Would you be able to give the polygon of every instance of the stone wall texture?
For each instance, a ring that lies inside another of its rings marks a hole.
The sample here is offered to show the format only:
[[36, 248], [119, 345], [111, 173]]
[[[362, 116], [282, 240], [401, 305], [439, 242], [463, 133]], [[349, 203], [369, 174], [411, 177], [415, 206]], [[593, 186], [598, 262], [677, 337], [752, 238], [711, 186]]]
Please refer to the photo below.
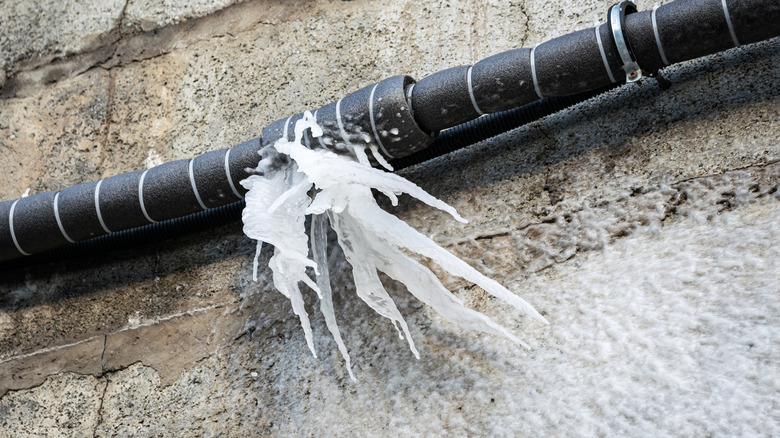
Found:
[[[780, 436], [780, 86], [780, 42], [776, 39], [666, 68], [672, 87], [662, 91], [653, 80], [619, 89], [491, 140], [400, 172], [470, 220], [465, 225], [408, 198], [392, 212], [534, 305], [551, 323], [546, 326], [523, 318], [466, 281], [442, 275], [443, 283], [468, 305], [499, 321], [531, 345], [526, 350], [505, 340], [459, 329], [410, 296], [401, 284], [384, 280], [409, 324], [422, 358], [416, 360], [392, 327], [356, 298], [349, 268], [336, 244], [330, 247], [336, 310], [358, 382], [352, 382], [321, 315], [312, 311], [318, 359], [312, 357], [287, 299], [273, 288], [267, 268], [252, 282], [254, 242], [243, 236], [239, 223], [157, 244], [58, 263], [0, 272], [0, 437], [67, 436], [658, 436]], [[69, 186], [233, 145], [254, 137], [273, 120], [329, 102], [387, 76], [404, 73], [416, 78], [516, 47], [530, 47], [558, 35], [591, 26], [596, 13], [603, 21], [610, 2], [519, 0], [353, 0], [74, 0], [0, 0], [0, 200]], [[639, 0], [639, 10], [652, 8], [652, 1]], [[307, 305], [318, 306], [312, 292]]]

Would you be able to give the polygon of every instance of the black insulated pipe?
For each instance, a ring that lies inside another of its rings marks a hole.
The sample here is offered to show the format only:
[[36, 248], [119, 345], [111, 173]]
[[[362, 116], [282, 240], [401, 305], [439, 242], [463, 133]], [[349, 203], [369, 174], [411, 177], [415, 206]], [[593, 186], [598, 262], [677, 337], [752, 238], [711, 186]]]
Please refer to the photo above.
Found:
[[[120, 250], [173, 238], [239, 221], [246, 202], [242, 200], [185, 216], [82, 240], [48, 251], [0, 263], [0, 271], [42, 263], [63, 260], [110, 251]], [[611, 86], [581, 94], [563, 97], [541, 99], [526, 105], [501, 112], [493, 113], [441, 132], [427, 148], [390, 162], [396, 171], [475, 144], [506, 132], [577, 104], [617, 87], [614, 83]], [[220, 153], [223, 151], [215, 151], [204, 155]]]
[[[730, 2], [720, 2], [693, 0], [658, 8], [656, 15], [659, 34], [667, 59], [671, 63], [676, 63], [732, 48], [741, 45], [733, 39], [723, 5]], [[739, 11], [735, 9], [737, 2], [732, 2], [732, 8], [728, 11], [730, 15], [739, 15]], [[698, 44], [690, 44], [694, 40]], [[776, 21], [775, 26], [780, 25]]]
[[0, 263], [0, 272], [38, 264], [65, 260], [131, 248], [146, 244], [152, 244], [176, 237], [207, 230], [233, 223], [239, 220], [246, 201], [242, 200], [206, 210], [193, 214], [129, 229], [110, 233], [80, 241], [50, 250], [34, 254], [28, 257], [13, 259]]
[[[79, 241], [97, 236], [105, 233], [101, 225], [95, 208], [83, 208], [78, 206], [85, 206], [94, 205], [95, 193], [98, 182], [87, 182], [61, 190], [54, 201], [56, 207], [55, 218], [59, 218], [58, 225], [62, 225], [61, 232], [68, 242]], [[140, 178], [140, 172], [136, 171], [127, 175], [137, 174]]]
[[540, 99], [528, 104], [505, 111], [489, 114], [441, 132], [427, 148], [401, 158], [389, 161], [395, 170], [403, 169], [435, 158], [460, 149], [468, 147], [502, 134], [588, 100], [618, 87], [617, 83], [611, 85], [576, 95]]
[[477, 62], [472, 66], [462, 66], [436, 73], [420, 80], [413, 89], [412, 100], [416, 118], [422, 129], [437, 132], [463, 123], [482, 115], [506, 110], [529, 103], [541, 98], [574, 95], [614, 83], [617, 72], [622, 72], [617, 51], [607, 25], [582, 30], [547, 41], [532, 49], [520, 49], [504, 52]]
[[[423, 131], [437, 132], [465, 122], [480, 114], [506, 110], [540, 98], [572, 95], [626, 80], [623, 63], [611, 24], [606, 23], [596, 27], [579, 31], [547, 41], [532, 49], [510, 51], [479, 61], [470, 68], [466, 66], [446, 70], [421, 79], [413, 89], [412, 101], [416, 119]], [[772, 0], [678, 0], [646, 12], [636, 12], [632, 3], [626, 1], [623, 33], [628, 50], [643, 71], [651, 75], [664, 66], [711, 54], [741, 45], [765, 40], [780, 35], [780, 2]], [[501, 76], [483, 75], [483, 70], [502, 70]]]
[[[396, 76], [364, 88], [313, 113], [326, 132], [323, 137], [315, 139], [308, 135], [303, 139], [309, 147], [323, 147], [339, 152], [347, 150], [347, 143], [374, 146], [388, 159], [400, 159], [423, 149], [431, 143], [438, 132], [474, 119], [481, 115], [510, 109], [546, 97], [567, 96], [635, 78], [654, 73], [663, 66], [777, 36], [780, 32], [780, 3], [776, 0], [679, 0], [645, 12], [637, 12], [632, 3], [624, 1], [616, 6], [622, 12], [619, 20], [559, 37], [541, 44], [533, 49], [516, 49], [487, 58], [471, 66], [454, 67], [429, 76], [416, 83], [407, 76]], [[97, 182], [81, 184], [57, 193], [43, 193], [0, 204], [0, 233], [0, 261], [41, 252], [71, 242], [178, 217], [240, 200], [245, 192], [239, 183], [257, 163], [262, 141], [255, 139], [228, 150], [211, 152], [191, 160], [180, 160], [148, 170], [128, 173]], [[294, 122], [303, 116], [299, 114], [273, 123], [263, 131], [263, 145], [268, 145], [285, 135], [291, 140]]]
[[[678, 0], [649, 11], [637, 12], [634, 3], [625, 1], [615, 6], [621, 13], [619, 23], [615, 24], [610, 19], [612, 7], [608, 13], [607, 23], [552, 39], [532, 49], [515, 49], [486, 58], [470, 66], [453, 67], [430, 75], [414, 83], [408, 78], [409, 105], [397, 98], [400, 94], [396, 88], [390, 111], [403, 112], [405, 127], [413, 126], [412, 117], [420, 131], [431, 135], [486, 114], [507, 110], [544, 97], [557, 97], [573, 95], [631, 79], [625, 66], [625, 57], [639, 65], [636, 78], [642, 78], [641, 71], [650, 76], [665, 66], [777, 36], [780, 32], [780, 2], [773, 0]], [[371, 109], [371, 91], [390, 79], [363, 89], [337, 102], [317, 110], [319, 122], [324, 123], [325, 135], [320, 141], [321, 146], [341, 150], [338, 146], [343, 139], [360, 143], [382, 143], [376, 134], [377, 128], [369, 123], [369, 116], [377, 113]], [[285, 125], [289, 128], [298, 115], [275, 122], [263, 131], [263, 144], [271, 144], [283, 135]], [[400, 151], [379, 148], [388, 159], [399, 158], [421, 149], [425, 138], [414, 136], [420, 143], [404, 147], [402, 139], [395, 145]], [[738, 33], [734, 23], [744, 26]], [[315, 141], [306, 137], [307, 145]], [[333, 111], [341, 103], [341, 111]]]
[[180, 160], [163, 164], [147, 170], [141, 170], [119, 175], [95, 182], [84, 183], [56, 192], [45, 192], [16, 200], [0, 202], [0, 217], [8, 219], [0, 221], [0, 262], [53, 249], [63, 245], [157, 222], [176, 218], [241, 200], [247, 191], [238, 183], [249, 176], [248, 170], [257, 166], [260, 141], [258, 137], [229, 149], [210, 152], [189, 160]]
[[31, 254], [47, 249], [52, 245], [60, 246], [68, 242], [64, 236], [60, 235], [53, 209], [53, 203], [56, 193], [49, 192], [13, 202], [10, 207], [9, 218], [13, 217], [14, 222], [12, 239], [18, 250]]

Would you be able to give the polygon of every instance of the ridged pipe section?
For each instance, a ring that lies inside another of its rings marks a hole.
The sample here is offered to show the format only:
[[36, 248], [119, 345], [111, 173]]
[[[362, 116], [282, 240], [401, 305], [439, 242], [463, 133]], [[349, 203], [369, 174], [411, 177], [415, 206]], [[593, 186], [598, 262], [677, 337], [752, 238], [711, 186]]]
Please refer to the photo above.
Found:
[[261, 141], [257, 138], [228, 149], [213, 151], [190, 160], [179, 160], [151, 168], [110, 177], [100, 181], [80, 184], [57, 192], [45, 192], [0, 204], [0, 239], [0, 262], [53, 249], [66, 244], [188, 215], [243, 199], [246, 190], [238, 183], [249, 176], [248, 169], [256, 168]]

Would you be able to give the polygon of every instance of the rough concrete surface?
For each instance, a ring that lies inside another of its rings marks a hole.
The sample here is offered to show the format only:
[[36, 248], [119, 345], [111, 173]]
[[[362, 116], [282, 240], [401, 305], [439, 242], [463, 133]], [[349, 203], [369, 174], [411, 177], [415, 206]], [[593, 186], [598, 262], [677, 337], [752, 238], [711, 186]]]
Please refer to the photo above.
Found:
[[95, 50], [112, 38], [110, 34], [121, 21], [126, 2], [122, 0], [80, 0], [71, 2], [49, 1], [29, 1], [3, 0], [0, 4], [0, 20], [3, 24], [0, 34], [0, 69], [15, 72], [26, 67], [46, 64], [52, 60], [74, 54]]
[[243, 0], [198, 0], [185, 2], [174, 0], [127, 0], [124, 26], [141, 29], [143, 31], [148, 31], [194, 18], [205, 16], [231, 5], [241, 3]]
[[[552, 323], [548, 326], [525, 320], [471, 284], [442, 275], [443, 282], [470, 307], [488, 314], [531, 345], [527, 351], [505, 340], [461, 330], [409, 296], [402, 285], [385, 278], [386, 285], [408, 322], [422, 358], [417, 362], [393, 328], [356, 297], [349, 268], [336, 244], [329, 248], [336, 312], [358, 382], [353, 384], [319, 313], [311, 311], [319, 360], [312, 357], [287, 299], [272, 288], [270, 270], [262, 269], [257, 284], [250, 279], [255, 244], [240, 234], [240, 223], [140, 248], [0, 273], [0, 436], [654, 436], [779, 436], [780, 286], [780, 70], [780, 43], [775, 39], [664, 69], [673, 86], [664, 92], [652, 81], [618, 90], [475, 146], [402, 171], [403, 175], [458, 209], [470, 222], [464, 225], [407, 198], [393, 211], [410, 224], [534, 305]], [[326, 103], [389, 75], [404, 73], [417, 77], [592, 25], [594, 13], [603, 19], [609, 3], [520, 1], [262, 0], [203, 2], [129, 0], [125, 2], [0, 2], [0, 200], [16, 199], [29, 187], [35, 194], [233, 145], [258, 135], [263, 126], [279, 118]], [[266, 265], [272, 252], [266, 248], [259, 261]]]

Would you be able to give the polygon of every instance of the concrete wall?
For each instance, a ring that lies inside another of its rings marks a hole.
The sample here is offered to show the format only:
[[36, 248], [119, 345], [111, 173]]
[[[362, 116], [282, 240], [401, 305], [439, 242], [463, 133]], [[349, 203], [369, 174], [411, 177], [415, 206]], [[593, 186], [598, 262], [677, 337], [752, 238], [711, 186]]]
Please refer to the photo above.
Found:
[[[240, 233], [240, 224], [127, 251], [0, 274], [0, 436], [301, 436], [748, 435], [780, 435], [780, 322], [780, 196], [780, 69], [780, 47], [776, 39], [666, 69], [673, 88], [662, 92], [653, 81], [622, 89], [474, 147], [403, 171], [403, 175], [452, 205], [470, 221], [466, 226], [407, 198], [394, 212], [412, 225], [536, 306], [552, 322], [549, 326], [527, 321], [468, 283], [443, 276], [446, 285], [468, 304], [507, 326], [532, 346], [527, 351], [504, 340], [460, 330], [409, 296], [400, 284], [385, 282], [410, 325], [422, 358], [416, 361], [390, 324], [378, 317], [355, 296], [349, 269], [336, 246], [331, 247], [337, 313], [358, 381], [352, 383], [320, 315], [313, 317], [319, 360], [312, 357], [288, 301], [271, 287], [269, 270], [251, 282], [253, 243]], [[415, 2], [382, 0], [114, 1], [0, 1], [0, 200], [17, 198], [29, 187], [34, 192], [51, 190], [225, 147], [256, 136], [272, 120], [330, 101], [389, 75], [404, 73], [417, 77], [592, 25], [594, 13], [603, 19], [609, 3], [593, 1], [488, 0]]]

